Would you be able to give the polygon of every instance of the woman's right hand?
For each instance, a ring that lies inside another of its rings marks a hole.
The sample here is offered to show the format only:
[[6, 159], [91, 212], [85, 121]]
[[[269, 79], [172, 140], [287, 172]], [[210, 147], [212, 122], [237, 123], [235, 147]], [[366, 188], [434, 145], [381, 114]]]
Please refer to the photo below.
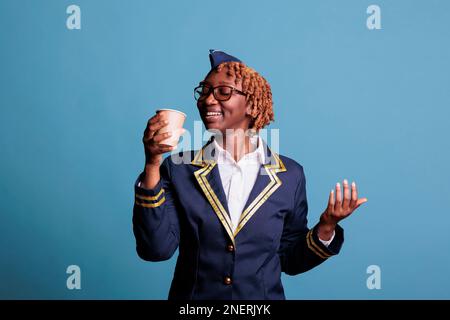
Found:
[[144, 148], [145, 150], [146, 164], [159, 166], [162, 159], [162, 154], [170, 151], [174, 149], [174, 147], [165, 145], [158, 145], [161, 141], [171, 136], [171, 132], [168, 132], [156, 134], [158, 130], [168, 125], [168, 121], [161, 119], [159, 113], [158, 113], [148, 120], [147, 126], [144, 132], [143, 139]]

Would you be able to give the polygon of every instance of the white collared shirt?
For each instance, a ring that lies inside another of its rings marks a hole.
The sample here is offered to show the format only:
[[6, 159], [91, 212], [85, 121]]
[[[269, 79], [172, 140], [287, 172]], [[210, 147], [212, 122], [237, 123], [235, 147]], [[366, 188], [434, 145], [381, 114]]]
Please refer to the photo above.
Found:
[[236, 162], [229, 152], [221, 147], [214, 138], [214, 147], [217, 152], [217, 159], [218, 167], [222, 184], [227, 200], [229, 212], [231, 217], [233, 234], [238, 225], [240, 217], [248, 198], [257, 178], [261, 166], [264, 162], [265, 158], [265, 154], [263, 148], [263, 144], [258, 140], [262, 139], [258, 136], [257, 139], [251, 139], [251, 143], [257, 147], [254, 151], [246, 154]]

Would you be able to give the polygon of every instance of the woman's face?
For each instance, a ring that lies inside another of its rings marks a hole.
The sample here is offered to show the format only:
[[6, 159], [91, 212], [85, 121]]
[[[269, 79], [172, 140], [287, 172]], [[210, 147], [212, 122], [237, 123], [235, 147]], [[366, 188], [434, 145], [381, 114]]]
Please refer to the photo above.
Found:
[[[216, 100], [211, 89], [210, 95], [205, 98], [197, 101], [197, 105], [202, 120], [207, 130], [208, 129], [215, 129], [220, 131], [225, 135], [227, 129], [238, 129], [247, 130], [251, 121], [251, 117], [247, 113], [247, 105], [245, 96], [234, 92], [228, 101], [220, 101]], [[226, 85], [231, 86], [239, 90], [242, 90], [242, 83], [235, 84], [234, 80], [235, 80], [234, 76], [227, 75], [227, 71], [224, 67], [220, 72], [213, 71], [205, 78], [204, 83], [210, 87], [215, 87], [221, 85]], [[208, 113], [209, 112], [214, 112], [214, 114]]]

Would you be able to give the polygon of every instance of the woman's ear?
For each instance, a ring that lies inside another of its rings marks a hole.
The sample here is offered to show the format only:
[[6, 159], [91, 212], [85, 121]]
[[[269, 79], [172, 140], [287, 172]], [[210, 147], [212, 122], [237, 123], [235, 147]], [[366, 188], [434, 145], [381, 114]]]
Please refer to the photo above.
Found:
[[247, 104], [246, 111], [246, 117], [247, 115], [250, 119], [249, 128], [252, 128], [254, 125], [256, 119], [257, 118], [252, 116], [252, 108], [248, 105]]
[[248, 102], [250, 101], [247, 101], [246, 106], [246, 115], [247, 115], [253, 118], [252, 115], [252, 107], [251, 103]]

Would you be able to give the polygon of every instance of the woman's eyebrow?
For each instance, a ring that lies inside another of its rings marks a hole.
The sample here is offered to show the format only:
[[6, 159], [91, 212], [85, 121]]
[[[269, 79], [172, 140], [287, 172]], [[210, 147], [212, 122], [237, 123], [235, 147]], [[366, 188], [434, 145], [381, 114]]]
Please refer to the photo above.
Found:
[[[224, 81], [219, 81], [218, 84], [230, 85], [234, 85], [232, 83]], [[206, 84], [211, 86], [211, 83], [207, 81], [202, 81], [198, 84]]]
[[222, 81], [220, 81], [219, 84], [222, 84], [231, 85], [233, 84], [228, 82]]

